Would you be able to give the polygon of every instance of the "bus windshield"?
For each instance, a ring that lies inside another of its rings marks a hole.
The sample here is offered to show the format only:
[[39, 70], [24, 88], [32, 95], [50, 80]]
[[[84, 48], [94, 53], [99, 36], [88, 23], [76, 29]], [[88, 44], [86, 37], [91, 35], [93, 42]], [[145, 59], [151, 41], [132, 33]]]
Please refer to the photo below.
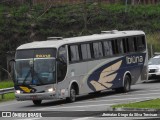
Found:
[[[22, 52], [24, 52], [24, 54], [23, 55], [21, 50], [20, 54], [22, 55], [16, 55], [19, 57], [16, 57], [21, 59], [16, 59], [15, 68], [15, 82], [19, 85], [39, 85], [52, 84], [56, 82], [55, 71], [55, 64], [56, 64], [55, 60], [55, 56], [51, 55], [48, 52], [46, 57], [44, 54], [37, 54], [34, 50], [33, 52], [29, 51], [31, 54], [35, 54], [33, 58], [26, 58], [24, 57], [27, 50]], [[15, 54], [19, 54], [18, 52]]]
[[55, 59], [51, 58], [49, 59], [41, 59], [20, 60], [16, 61], [15, 70], [16, 80], [17, 84], [23, 84], [32, 85], [30, 84], [37, 85], [41, 85], [55, 83]]

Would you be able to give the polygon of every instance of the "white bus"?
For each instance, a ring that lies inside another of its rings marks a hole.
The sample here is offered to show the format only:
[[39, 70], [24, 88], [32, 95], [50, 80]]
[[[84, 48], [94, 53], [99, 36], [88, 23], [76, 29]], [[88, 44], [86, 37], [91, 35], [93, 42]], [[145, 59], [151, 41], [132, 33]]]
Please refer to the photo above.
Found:
[[145, 37], [145, 33], [142, 31], [118, 31], [104, 31], [100, 34], [96, 34], [92, 35], [76, 37], [66, 38], [61, 38], [55, 37], [45, 41], [38, 41], [25, 44], [22, 45], [17, 48], [15, 58], [14, 75], [15, 91], [15, 95], [17, 100], [32, 100], [35, 105], [41, 104], [42, 100], [46, 100], [50, 99], [54, 100], [61, 99], [66, 99], [71, 102], [75, 101], [77, 95], [79, 95], [103, 91], [103, 90], [112, 89], [118, 92], [128, 92], [131, 85], [136, 83], [137, 80], [146, 80], [148, 71], [147, 70], [148, 56], [147, 51], [147, 47]]

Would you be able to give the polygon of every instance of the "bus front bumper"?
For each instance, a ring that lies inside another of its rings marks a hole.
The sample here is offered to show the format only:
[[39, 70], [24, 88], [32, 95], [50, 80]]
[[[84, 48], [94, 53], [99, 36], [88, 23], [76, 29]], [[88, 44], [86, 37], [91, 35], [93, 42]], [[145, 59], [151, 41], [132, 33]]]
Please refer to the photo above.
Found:
[[46, 93], [22, 93], [24, 94], [21, 93], [17, 94], [19, 93], [15, 93], [15, 96], [18, 101], [31, 100], [47, 100], [54, 99], [52, 100], [57, 99], [58, 99], [58, 98], [55, 93], [48, 93], [44, 92]]

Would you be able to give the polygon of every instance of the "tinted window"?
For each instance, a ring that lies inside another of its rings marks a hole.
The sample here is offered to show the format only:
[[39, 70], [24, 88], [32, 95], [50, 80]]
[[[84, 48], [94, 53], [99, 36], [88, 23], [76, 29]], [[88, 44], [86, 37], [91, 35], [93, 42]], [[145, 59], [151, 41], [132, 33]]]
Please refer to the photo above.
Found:
[[113, 54], [115, 54], [119, 53], [118, 50], [118, 45], [117, 40], [112, 40], [112, 46]]
[[123, 44], [122, 39], [118, 39], [117, 41], [118, 47], [118, 53], [124, 53]]
[[92, 58], [91, 57], [90, 44], [82, 44], [81, 47], [82, 59], [84, 60]]
[[63, 46], [61, 47], [60, 47], [58, 52], [58, 56], [63, 62], [67, 63], [67, 53], [66, 48], [67, 47]]
[[74, 62], [75, 61], [79, 61], [79, 54], [78, 45], [71, 45], [69, 48], [69, 55], [70, 61]]
[[104, 48], [104, 52], [105, 56], [108, 56], [113, 55], [112, 46], [111, 41], [104, 41], [103, 44]]
[[123, 45], [124, 53], [128, 53], [129, 51], [129, 43], [128, 38], [123, 38], [122, 43], [123, 41]]
[[67, 47], [63, 46], [59, 48], [58, 55], [59, 61], [57, 61], [57, 81], [59, 82], [63, 80], [64, 80], [65, 76], [66, 76], [67, 68], [67, 53], [66, 48]]
[[134, 39], [133, 37], [130, 37], [128, 41], [129, 48], [129, 52], [135, 52]]
[[138, 36], [137, 39], [136, 43], [137, 41], [137, 47], [138, 51], [144, 50], [145, 48], [145, 37], [143, 36]]
[[93, 42], [93, 46], [94, 56], [95, 58], [99, 58], [103, 56], [102, 46], [101, 42], [95, 42], [94, 44]]

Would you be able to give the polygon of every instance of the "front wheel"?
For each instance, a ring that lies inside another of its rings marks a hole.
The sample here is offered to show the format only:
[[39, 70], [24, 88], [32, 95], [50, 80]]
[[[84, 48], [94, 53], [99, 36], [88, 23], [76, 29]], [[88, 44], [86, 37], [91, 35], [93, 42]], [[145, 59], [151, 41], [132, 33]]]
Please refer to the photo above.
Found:
[[42, 100], [33, 100], [34, 105], [41, 105]]
[[127, 74], [124, 79], [124, 83], [123, 87], [114, 89], [117, 91], [115, 92], [121, 92], [126, 93], [124, 92], [129, 92], [131, 87], [131, 80], [129, 76]]
[[76, 98], [76, 91], [73, 86], [72, 88], [71, 86], [70, 93], [70, 97], [68, 97], [66, 98], [67, 102], [75, 102]]

